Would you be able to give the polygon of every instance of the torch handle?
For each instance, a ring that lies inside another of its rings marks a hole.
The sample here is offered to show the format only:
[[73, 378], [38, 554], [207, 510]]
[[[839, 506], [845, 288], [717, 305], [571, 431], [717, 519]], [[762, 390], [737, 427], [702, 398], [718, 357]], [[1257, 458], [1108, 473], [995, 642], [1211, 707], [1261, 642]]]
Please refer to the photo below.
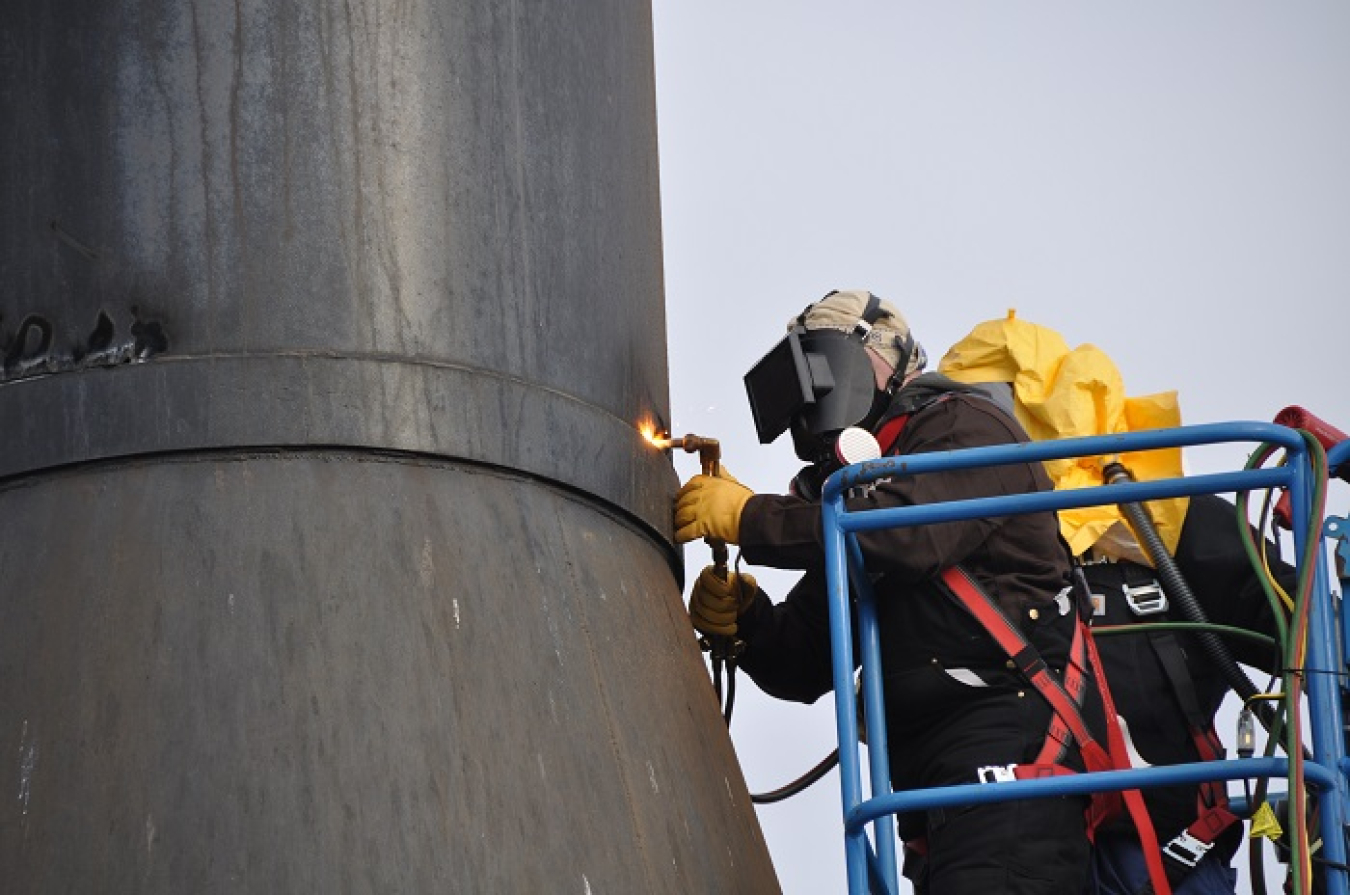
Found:
[[[720, 473], [720, 446], [716, 441], [709, 439], [701, 439], [699, 449], [702, 474], [715, 477]], [[728, 577], [728, 549], [725, 541], [715, 538], [705, 538], [705, 542], [712, 550], [714, 562], [714, 574], [719, 580], [726, 581]]]
[[719, 580], [726, 581], [728, 577], [728, 549], [725, 541], [715, 538], [705, 538], [705, 543], [712, 549], [714, 564], [714, 574]]

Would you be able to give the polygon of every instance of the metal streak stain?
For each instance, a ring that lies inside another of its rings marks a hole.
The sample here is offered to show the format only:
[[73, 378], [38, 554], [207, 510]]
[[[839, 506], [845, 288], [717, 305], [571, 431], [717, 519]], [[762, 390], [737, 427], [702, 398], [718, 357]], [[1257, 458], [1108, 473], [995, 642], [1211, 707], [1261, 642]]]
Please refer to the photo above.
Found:
[[23, 816], [27, 817], [32, 791], [32, 781], [38, 759], [38, 750], [36, 738], [29, 740], [29, 725], [26, 719], [22, 727], [20, 749], [20, 781], [18, 793], [18, 799], [21, 803]]
[[461, 626], [461, 620], [460, 607], [457, 598], [452, 598], [452, 609], [455, 629], [459, 630]]
[[435, 582], [435, 570], [433, 558], [433, 548], [430, 538], [426, 538], [423, 543], [419, 559], [418, 568], [419, 579], [422, 587], [427, 590], [433, 589]]
[[652, 762], [649, 759], [646, 763], [650, 783], [654, 794], [660, 795], [659, 787]]

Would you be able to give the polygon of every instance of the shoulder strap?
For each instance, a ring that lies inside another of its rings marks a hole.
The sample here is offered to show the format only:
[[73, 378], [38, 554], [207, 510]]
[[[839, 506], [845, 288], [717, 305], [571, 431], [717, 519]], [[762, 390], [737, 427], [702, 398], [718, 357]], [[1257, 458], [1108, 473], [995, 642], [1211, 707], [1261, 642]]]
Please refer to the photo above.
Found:
[[875, 434], [883, 457], [889, 455], [900, 437], [912, 413], [905, 413], [888, 420]]
[[947, 392], [937, 396], [932, 400], [904, 413], [899, 414], [887, 420], [876, 432], [876, 438], [883, 457], [890, 454], [899, 440], [908, 422], [915, 416], [932, 407], [945, 402], [955, 396], [959, 392]]

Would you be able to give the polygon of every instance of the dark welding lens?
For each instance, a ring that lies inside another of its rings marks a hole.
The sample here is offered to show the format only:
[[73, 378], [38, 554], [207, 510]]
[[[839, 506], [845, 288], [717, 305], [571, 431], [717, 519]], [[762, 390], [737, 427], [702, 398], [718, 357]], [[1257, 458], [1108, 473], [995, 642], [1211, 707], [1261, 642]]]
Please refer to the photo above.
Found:
[[803, 330], [794, 328], [744, 376], [744, 380], [759, 440], [765, 444], [772, 442], [787, 429], [793, 417], [806, 405], [815, 401], [815, 389], [812, 382], [811, 369], [801, 346], [800, 336]]

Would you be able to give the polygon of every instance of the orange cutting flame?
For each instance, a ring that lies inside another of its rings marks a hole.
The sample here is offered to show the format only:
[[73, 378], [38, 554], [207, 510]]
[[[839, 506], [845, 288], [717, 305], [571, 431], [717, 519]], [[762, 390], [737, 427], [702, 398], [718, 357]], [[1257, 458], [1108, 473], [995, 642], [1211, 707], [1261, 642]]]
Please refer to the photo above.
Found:
[[643, 421], [638, 427], [639, 432], [646, 441], [659, 449], [668, 449], [672, 443], [667, 434], [659, 432], [655, 424], [649, 421]]

